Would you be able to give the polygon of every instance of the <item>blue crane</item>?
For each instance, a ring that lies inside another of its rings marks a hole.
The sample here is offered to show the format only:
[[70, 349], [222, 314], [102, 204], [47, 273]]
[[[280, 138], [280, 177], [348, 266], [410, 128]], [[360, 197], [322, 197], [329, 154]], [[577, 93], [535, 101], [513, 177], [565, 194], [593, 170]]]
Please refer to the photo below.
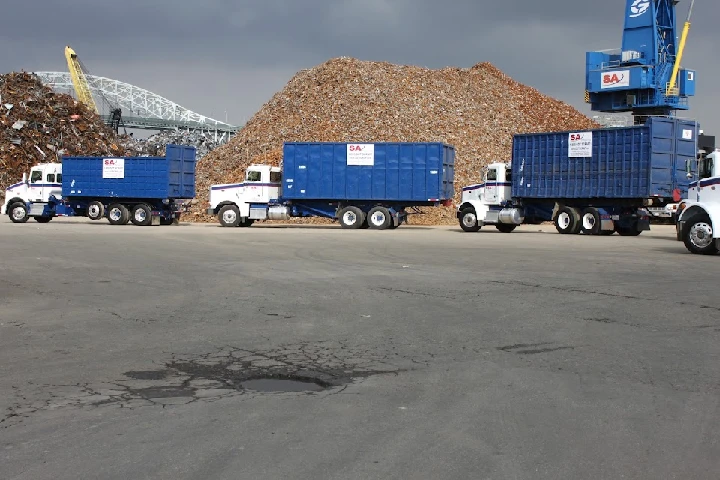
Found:
[[692, 0], [679, 44], [677, 43], [675, 7], [679, 0], [626, 0], [625, 22], [621, 50], [586, 52], [586, 88], [585, 101], [590, 104], [593, 111], [610, 113], [631, 112], [637, 124], [644, 124], [648, 116], [674, 116], [676, 110], [689, 110], [688, 98], [695, 95], [696, 71], [680, 67], [682, 55], [690, 24], [690, 16], [694, 0]]

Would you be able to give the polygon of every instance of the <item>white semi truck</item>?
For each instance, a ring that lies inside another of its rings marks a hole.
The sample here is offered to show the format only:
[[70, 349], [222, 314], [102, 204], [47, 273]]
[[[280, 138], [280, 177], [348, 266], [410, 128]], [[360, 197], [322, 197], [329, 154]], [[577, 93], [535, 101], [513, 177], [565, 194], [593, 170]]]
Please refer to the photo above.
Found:
[[[698, 179], [690, 183], [688, 191], [688, 198], [681, 201], [678, 210], [676, 226], [677, 240], [683, 241], [688, 251], [695, 254], [716, 254], [720, 249], [720, 149], [715, 151], [703, 157], [698, 160]], [[688, 161], [687, 170], [690, 177], [692, 167]]]

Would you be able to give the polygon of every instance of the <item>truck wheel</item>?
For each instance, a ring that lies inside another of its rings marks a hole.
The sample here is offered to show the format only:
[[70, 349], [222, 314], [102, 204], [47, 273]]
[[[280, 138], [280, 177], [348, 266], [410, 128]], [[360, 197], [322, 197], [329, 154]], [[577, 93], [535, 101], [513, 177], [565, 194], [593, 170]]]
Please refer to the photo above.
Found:
[[468, 232], [478, 232], [481, 228], [478, 221], [476, 213], [474, 208], [470, 207], [465, 207], [461, 212], [459, 222], [461, 227], [463, 231]]
[[716, 241], [713, 237], [713, 230], [711, 220], [707, 214], [696, 214], [688, 220], [685, 226], [683, 238], [686, 247], [691, 253], [707, 255], [718, 253], [718, 249]]
[[495, 225], [497, 230], [503, 233], [510, 233], [515, 230], [517, 226], [513, 224], [502, 224], [500, 223]]
[[25, 223], [29, 219], [27, 207], [22, 203], [17, 202], [11, 205], [8, 210], [10, 219], [14, 223]]
[[152, 224], [152, 211], [150, 207], [146, 204], [138, 204], [133, 208], [132, 213], [131, 220], [134, 225], [139, 226], [148, 226]]
[[34, 217], [34, 220], [39, 223], [49, 223], [52, 219], [52, 217]]
[[254, 222], [254, 220], [246, 217], [240, 217], [240, 219], [237, 225], [239, 227], [250, 227]]
[[358, 207], [350, 206], [342, 209], [338, 215], [340, 223], [343, 228], [352, 229], [359, 229], [366, 220], [364, 213]]
[[239, 211], [238, 207], [234, 205], [224, 205], [220, 210], [218, 214], [219, 223], [224, 227], [237, 227], [240, 219]]
[[384, 207], [378, 206], [371, 209], [368, 214], [368, 223], [370, 228], [373, 229], [383, 230], [388, 228], [390, 224], [391, 220], [391, 216], [389, 210]]
[[586, 235], [598, 235], [600, 231], [601, 225], [601, 221], [599, 213], [597, 209], [590, 207], [585, 209], [582, 213], [581, 224], [581, 232]]
[[104, 215], [105, 211], [104, 206], [101, 202], [97, 201], [91, 201], [88, 205], [87, 214], [88, 218], [94, 221], [102, 219]]
[[561, 207], [558, 211], [554, 221], [557, 231], [561, 234], [578, 234], [581, 227], [579, 216], [577, 213], [576, 209], [565, 207]]
[[120, 204], [111, 204], [108, 208], [108, 219], [110, 224], [115, 225], [124, 225], [128, 223], [129, 219], [129, 214], [128, 210], [124, 205]]

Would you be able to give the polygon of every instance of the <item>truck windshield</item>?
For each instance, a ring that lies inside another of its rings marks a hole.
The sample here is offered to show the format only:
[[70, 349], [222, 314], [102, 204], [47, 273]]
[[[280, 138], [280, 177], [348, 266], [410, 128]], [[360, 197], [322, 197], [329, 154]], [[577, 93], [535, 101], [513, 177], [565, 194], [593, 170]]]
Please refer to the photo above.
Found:
[[261, 172], [259, 171], [248, 171], [246, 180], [250, 182], [260, 182], [261, 180]]
[[487, 181], [496, 181], [497, 179], [497, 170], [493, 168], [494, 169], [489, 169], [487, 173]]

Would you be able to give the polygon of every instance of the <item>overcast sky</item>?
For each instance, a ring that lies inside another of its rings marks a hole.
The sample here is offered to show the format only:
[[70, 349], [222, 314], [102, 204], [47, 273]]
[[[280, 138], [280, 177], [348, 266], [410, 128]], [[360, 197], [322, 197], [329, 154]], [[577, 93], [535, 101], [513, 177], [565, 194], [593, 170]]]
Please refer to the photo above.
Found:
[[[620, 48], [626, 0], [484, 0], [203, 0], [127, 0], [120, 2], [104, 0], [38, 0], [8, 2], [0, 12], [0, 66], [2, 71], [67, 71], [63, 47], [71, 45], [91, 74], [109, 77], [143, 87], [200, 114], [242, 125], [300, 69], [308, 68], [338, 56], [439, 68], [447, 66], [468, 67], [487, 60], [517, 80], [591, 114], [583, 101], [585, 51]], [[680, 115], [699, 120], [706, 134], [719, 133], [720, 71], [717, 58], [720, 0], [696, 0], [683, 66], [697, 70], [697, 94], [691, 101], [691, 110]], [[677, 8], [680, 25], [684, 21], [690, 0], [682, 0]]]

